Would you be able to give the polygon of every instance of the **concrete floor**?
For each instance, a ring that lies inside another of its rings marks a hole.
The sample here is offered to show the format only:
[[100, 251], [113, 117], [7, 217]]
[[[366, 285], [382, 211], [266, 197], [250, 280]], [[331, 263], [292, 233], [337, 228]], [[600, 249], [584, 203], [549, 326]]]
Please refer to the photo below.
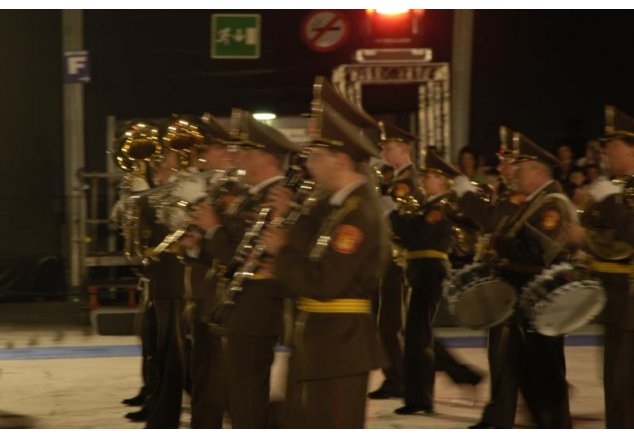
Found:
[[[0, 425], [10, 427], [61, 428], [140, 428], [144, 425], [131, 423], [122, 417], [129, 409], [120, 404], [120, 400], [134, 395], [141, 385], [138, 340], [135, 336], [96, 336], [89, 327], [82, 326], [81, 319], [50, 320], [45, 322], [24, 321], [9, 323], [5, 317], [0, 325], [0, 411]], [[478, 421], [480, 414], [488, 396], [488, 377], [475, 389], [453, 384], [444, 373], [438, 372], [436, 387], [436, 416], [401, 416], [393, 414], [393, 410], [403, 404], [400, 400], [368, 401], [367, 428], [464, 428]], [[568, 377], [571, 387], [571, 409], [575, 428], [600, 428], [604, 427], [603, 396], [601, 377], [601, 348], [594, 346], [566, 346]], [[483, 347], [451, 348], [461, 359], [483, 371], [487, 371], [486, 351]], [[481, 336], [482, 333], [453, 328], [438, 328], [438, 335], [447, 338], [447, 344], [460, 338]], [[530, 427], [531, 423], [521, 402], [516, 427]], [[376, 388], [382, 380], [381, 371], [374, 371], [371, 376], [369, 390]], [[580, 332], [584, 334], [597, 334], [598, 327], [589, 327]], [[187, 427], [189, 417], [185, 406], [181, 423]], [[279, 380], [282, 369], [276, 368], [274, 372]]]

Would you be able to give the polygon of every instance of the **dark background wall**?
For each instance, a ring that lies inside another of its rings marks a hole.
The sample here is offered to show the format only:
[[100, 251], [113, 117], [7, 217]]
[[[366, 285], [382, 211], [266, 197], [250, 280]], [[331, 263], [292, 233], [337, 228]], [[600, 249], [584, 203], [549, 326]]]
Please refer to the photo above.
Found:
[[[210, 11], [84, 11], [85, 47], [90, 53], [92, 82], [85, 86], [85, 112], [87, 169], [105, 170], [105, 119], [110, 113], [120, 118], [165, 116], [172, 112], [210, 112], [225, 117], [234, 105], [291, 116], [308, 111], [314, 75], [329, 75], [334, 66], [348, 62], [354, 49], [366, 46], [362, 33], [363, 11], [347, 11], [355, 30], [348, 43], [333, 53], [316, 53], [306, 48], [299, 35], [299, 26], [309, 11], [256, 11], [262, 14], [262, 55], [260, 60], [213, 60], [209, 58]], [[488, 153], [497, 149], [497, 128], [503, 122], [523, 132], [549, 149], [566, 138], [580, 151], [584, 140], [601, 132], [603, 104], [612, 103], [634, 114], [634, 91], [631, 81], [634, 61], [630, 53], [632, 11], [485, 11], [476, 11], [472, 87], [471, 144]], [[61, 16], [59, 11], [1, 11], [0, 16], [0, 126], [3, 131], [0, 190], [1, 257], [62, 254], [63, 210]], [[424, 13], [422, 45], [433, 49], [435, 61], [451, 61], [452, 11], [437, 10]], [[367, 103], [370, 110], [378, 112], [382, 103], [380, 98]]]
[[0, 11], [0, 245], [0, 257], [31, 257], [57, 254], [61, 253], [63, 210], [62, 99], [61, 14], [57, 11]]

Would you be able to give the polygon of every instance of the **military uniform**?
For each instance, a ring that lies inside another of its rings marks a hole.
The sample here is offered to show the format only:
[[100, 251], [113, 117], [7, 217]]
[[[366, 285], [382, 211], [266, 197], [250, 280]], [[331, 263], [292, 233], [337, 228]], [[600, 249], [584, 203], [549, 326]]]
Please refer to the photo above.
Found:
[[[397, 236], [392, 236], [395, 240], [392, 245], [392, 256], [389, 260], [385, 275], [381, 282], [377, 304], [377, 314], [379, 331], [383, 345], [390, 362], [390, 367], [383, 369], [385, 380], [377, 391], [370, 393], [370, 398], [379, 398], [385, 396], [400, 396], [404, 389], [402, 340], [403, 322], [403, 306], [407, 288], [407, 283], [403, 266], [403, 262], [399, 260], [403, 252], [402, 245]], [[387, 190], [387, 195], [394, 199], [398, 198], [413, 197], [420, 204], [424, 198], [417, 185], [417, 174], [412, 164], [396, 172], [393, 179]]]
[[[498, 428], [512, 428], [515, 420], [519, 387], [515, 374], [510, 365], [504, 360], [507, 355], [506, 350], [508, 346], [507, 340], [510, 332], [510, 320], [488, 328], [487, 352], [491, 379], [490, 392], [490, 399], [485, 408], [480, 422], [472, 427], [477, 428], [493, 427]], [[458, 201], [458, 206], [463, 213], [478, 224], [486, 237], [485, 242], [508, 222], [525, 200], [525, 196], [513, 191], [508, 186], [499, 196], [493, 205], [472, 192], [466, 192]], [[499, 155], [507, 158], [515, 156], [516, 152], [510, 146], [512, 134], [508, 128], [500, 127], [501, 143]], [[482, 248], [479, 257], [484, 258], [488, 248]]]
[[395, 211], [390, 214], [393, 231], [402, 237], [407, 250], [407, 274], [411, 290], [411, 295], [407, 312], [405, 332], [404, 361], [405, 389], [404, 399], [406, 405], [422, 407], [429, 411], [433, 411], [433, 391], [435, 379], [434, 344], [432, 329], [442, 292], [442, 283], [449, 273], [448, 253], [453, 245], [452, 225], [443, 215], [442, 195], [425, 203], [422, 207], [422, 215], [408, 218], [399, 216]]
[[[152, 389], [146, 404], [150, 411], [149, 417], [147, 421], [147, 428], [179, 428], [184, 378], [182, 351], [181, 318], [184, 304], [183, 295], [183, 266], [178, 259], [177, 250], [159, 254], [156, 260], [151, 261], [146, 271], [149, 282], [150, 298], [152, 302], [156, 321], [156, 349], [154, 357], [156, 384]], [[167, 228], [160, 224], [154, 224], [152, 232], [152, 245], [158, 245], [169, 232]]]
[[[277, 253], [274, 273], [289, 295], [297, 299], [298, 313], [295, 324], [295, 344], [289, 372], [289, 388], [293, 395], [289, 402], [293, 415], [289, 425], [298, 428], [363, 428], [365, 421], [366, 394], [369, 371], [386, 365], [371, 308], [371, 299], [375, 293], [389, 257], [389, 237], [374, 188], [358, 171], [346, 170], [348, 176], [356, 174], [355, 179], [326, 198], [298, 220], [290, 232], [291, 238]], [[313, 146], [345, 153], [356, 163], [366, 162], [370, 155], [379, 155], [375, 145], [367, 136], [369, 130], [376, 129], [376, 121], [338, 94], [332, 85], [322, 78], [318, 78], [314, 86], [313, 114], [310, 130]]]
[[[245, 281], [239, 299], [226, 320], [219, 326], [212, 327], [213, 331], [222, 337], [229, 401], [229, 408], [233, 428], [268, 428], [270, 370], [274, 356], [274, 346], [283, 334], [283, 297], [279, 283], [272, 279], [261, 279], [256, 276]], [[213, 235], [204, 241], [203, 252], [213, 256], [226, 266], [233, 260], [238, 246], [263, 206], [270, 189], [284, 183], [284, 177], [280, 175], [262, 182], [236, 197], [225, 212], [224, 226], [214, 231]], [[241, 147], [261, 148], [271, 154], [287, 154], [298, 149], [278, 131], [257, 121], [247, 112], [235, 109], [232, 115], [232, 135], [239, 137]]]
[[[589, 207], [587, 220], [583, 224], [588, 228], [585, 249], [593, 258], [590, 265], [594, 273], [601, 281], [607, 292], [607, 300], [604, 316], [604, 369], [603, 376], [604, 384], [606, 428], [634, 428], [634, 296], [632, 283], [634, 243], [634, 175], [629, 175], [620, 179], [623, 186], [622, 193], [611, 195]], [[631, 148], [634, 143], [634, 120], [614, 107], [606, 106], [606, 141], [622, 138]]]
[[[508, 339], [509, 327], [509, 321], [505, 321], [488, 329], [488, 335], [487, 350], [491, 380], [490, 390], [491, 396], [483, 412], [481, 423], [475, 426], [503, 428], [512, 428], [515, 420], [519, 387], [513, 371], [508, 363], [504, 361], [507, 344], [504, 340]], [[491, 205], [483, 200], [473, 193], [467, 192], [459, 201], [459, 206], [465, 215], [480, 224], [484, 233], [490, 234], [508, 222], [512, 215], [518, 210], [526, 198], [510, 191], [501, 194], [495, 205]]]
[[[221, 337], [211, 332], [205, 319], [219, 303], [220, 298], [216, 288], [222, 275], [222, 268], [220, 262], [207, 253], [202, 258], [197, 255], [185, 255], [184, 281], [186, 305], [184, 314], [190, 329], [191, 343], [191, 350], [188, 363], [192, 382], [191, 395], [191, 428], [222, 428], [223, 415], [227, 405], [225, 370]], [[224, 216], [225, 199], [228, 204], [243, 188], [231, 179], [226, 179], [218, 172], [207, 180], [207, 188], [214, 188], [215, 193], [210, 195], [218, 197], [212, 201], [220, 212]], [[203, 128], [205, 139], [201, 145], [222, 145], [231, 140], [229, 133], [220, 126], [211, 115], [205, 115]]]
[[[560, 184], [552, 180], [527, 197], [526, 201], [493, 238], [492, 245], [497, 255], [496, 265], [502, 279], [514, 286], [518, 292], [535, 276], [553, 264], [565, 261], [568, 257], [568, 244], [565, 225], [572, 220], [569, 205], [564, 200]], [[508, 321], [508, 334], [498, 341], [498, 348], [504, 355], [496, 360], [510, 366], [513, 380], [519, 387], [537, 427], [542, 428], [570, 428], [571, 424], [566, 373], [563, 336], [554, 337], [544, 336], [534, 331], [519, 308]], [[527, 160], [538, 160], [550, 165], [556, 165], [558, 160], [540, 148], [522, 135], [516, 132], [515, 140], [518, 144], [519, 155], [516, 161]], [[504, 391], [503, 396], [512, 394]]]

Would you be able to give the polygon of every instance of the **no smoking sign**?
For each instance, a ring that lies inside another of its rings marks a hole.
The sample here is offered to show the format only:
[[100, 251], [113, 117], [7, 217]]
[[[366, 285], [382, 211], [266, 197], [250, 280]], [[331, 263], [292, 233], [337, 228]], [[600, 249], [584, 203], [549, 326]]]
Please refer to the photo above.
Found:
[[348, 17], [342, 11], [325, 11], [314, 11], [308, 14], [303, 21], [301, 27], [301, 36], [306, 45], [312, 50], [319, 52], [329, 52], [338, 49], [349, 37], [351, 26]]

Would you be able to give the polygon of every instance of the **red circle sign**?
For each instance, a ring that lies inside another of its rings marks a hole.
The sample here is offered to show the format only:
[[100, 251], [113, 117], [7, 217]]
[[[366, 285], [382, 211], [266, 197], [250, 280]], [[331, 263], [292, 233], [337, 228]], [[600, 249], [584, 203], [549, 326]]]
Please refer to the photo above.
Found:
[[306, 45], [312, 50], [319, 52], [329, 52], [337, 49], [349, 38], [351, 26], [350, 22], [346, 14], [340, 11], [334, 10], [320, 10], [309, 13], [304, 19], [301, 26], [301, 36]]

